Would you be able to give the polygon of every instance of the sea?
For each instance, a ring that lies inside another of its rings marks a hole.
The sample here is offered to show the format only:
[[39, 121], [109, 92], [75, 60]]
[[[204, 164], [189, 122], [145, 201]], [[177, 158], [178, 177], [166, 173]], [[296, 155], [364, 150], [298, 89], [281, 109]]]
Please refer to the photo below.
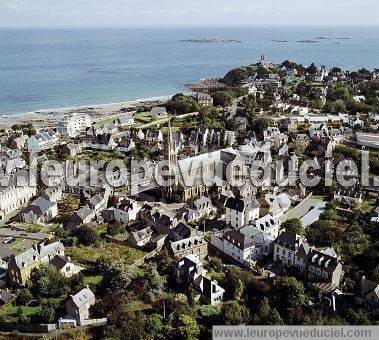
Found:
[[223, 77], [226, 72], [234, 67], [257, 62], [263, 53], [272, 62], [279, 63], [286, 59], [307, 65], [313, 62], [317, 65], [336, 66], [350, 70], [364, 68], [372, 70], [379, 67], [379, 27], [251, 27], [177, 28], [121, 28], [33, 29], [0, 29], [0, 115], [10, 115], [40, 110], [110, 103], [153, 97], [164, 96], [187, 91], [183, 84], [205, 78]]

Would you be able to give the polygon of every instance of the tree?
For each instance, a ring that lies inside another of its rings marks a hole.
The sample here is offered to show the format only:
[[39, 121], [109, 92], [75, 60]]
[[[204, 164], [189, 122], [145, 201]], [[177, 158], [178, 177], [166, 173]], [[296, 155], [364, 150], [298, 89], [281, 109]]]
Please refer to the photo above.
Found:
[[306, 72], [312, 75], [316, 74], [317, 72], [317, 68], [313, 62], [306, 70]]
[[273, 325], [283, 325], [284, 323], [279, 313], [275, 307], [274, 309], [272, 309], [269, 317], [269, 321], [268, 324]]
[[22, 288], [19, 293], [16, 300], [16, 304], [19, 306], [24, 306], [28, 304], [33, 298], [33, 297], [30, 291], [26, 288]]
[[155, 338], [161, 334], [163, 330], [163, 327], [162, 316], [157, 314], [153, 314], [148, 318], [146, 327], [150, 334]]
[[188, 315], [180, 315], [179, 320], [178, 333], [181, 339], [197, 339], [200, 332], [200, 329], [195, 319], [192, 317]]
[[233, 300], [224, 303], [221, 308], [221, 315], [222, 323], [225, 325], [239, 325], [243, 324], [248, 321], [247, 319], [249, 314], [246, 308], [238, 303], [237, 301]]
[[306, 236], [309, 243], [319, 247], [324, 247], [331, 246], [338, 241], [341, 236], [342, 232], [339, 228], [333, 226], [332, 221], [326, 221], [320, 220], [315, 222], [311, 225], [307, 227], [306, 232]]
[[272, 289], [273, 302], [274, 302], [276, 307], [281, 310], [286, 307], [292, 307], [303, 306], [307, 303], [308, 299], [303, 284], [294, 277], [286, 277], [286, 276], [279, 279]]
[[264, 297], [259, 303], [257, 312], [261, 322], [261, 324], [265, 324], [267, 322], [270, 315], [270, 306], [267, 297]]
[[63, 198], [58, 204], [59, 213], [57, 219], [62, 222], [66, 221], [79, 209], [79, 205], [78, 201], [74, 196], [68, 195]]
[[41, 310], [39, 315], [43, 323], [51, 323], [55, 321], [56, 314], [56, 310], [58, 306], [58, 304], [55, 300], [51, 299], [42, 299], [41, 304]]
[[109, 223], [107, 227], [107, 234], [112, 236], [116, 236], [114, 235], [125, 233], [125, 226], [123, 223], [119, 222], [114, 222], [116, 223]]
[[95, 230], [86, 225], [81, 225], [78, 229], [75, 234], [79, 242], [80, 243], [87, 246], [95, 244], [99, 242], [99, 237]]
[[43, 265], [32, 273], [31, 278], [32, 286], [32, 290], [35, 296], [50, 298], [56, 298], [66, 294], [70, 289], [68, 286], [68, 279], [61, 274], [56, 268], [50, 265]]
[[179, 93], [172, 97], [172, 99], [167, 102], [166, 107], [169, 112], [176, 115], [190, 113], [194, 112], [198, 112], [200, 108], [200, 106], [197, 101], [196, 101], [192, 98], [181, 93]]
[[305, 231], [304, 226], [303, 228], [301, 220], [297, 218], [293, 218], [293, 219], [286, 220], [282, 225], [283, 226], [281, 227], [286, 229], [286, 231], [291, 231], [299, 235], [304, 235]]

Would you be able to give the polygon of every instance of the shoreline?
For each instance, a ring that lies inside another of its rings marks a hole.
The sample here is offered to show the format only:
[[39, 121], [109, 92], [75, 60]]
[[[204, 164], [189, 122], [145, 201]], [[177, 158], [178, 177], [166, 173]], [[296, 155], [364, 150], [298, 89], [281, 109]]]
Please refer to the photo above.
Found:
[[[142, 106], [148, 104], [157, 104], [169, 100], [174, 94], [171, 95], [157, 96], [124, 101], [99, 104], [92, 104], [51, 109], [44, 109], [26, 112], [22, 112], [13, 114], [4, 114], [0, 116], [0, 128], [9, 128], [15, 124], [23, 124], [32, 123], [36, 128], [49, 127], [63, 115], [67, 115], [76, 112], [86, 113], [90, 115], [92, 119], [95, 123], [101, 119], [113, 115], [122, 114], [121, 109], [137, 106]], [[187, 92], [183, 94], [188, 94], [191, 92]]]

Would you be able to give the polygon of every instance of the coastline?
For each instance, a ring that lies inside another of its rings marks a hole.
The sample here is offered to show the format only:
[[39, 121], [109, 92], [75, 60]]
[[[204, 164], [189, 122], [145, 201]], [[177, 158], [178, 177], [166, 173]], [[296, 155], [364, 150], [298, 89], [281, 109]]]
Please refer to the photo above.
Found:
[[141, 98], [132, 100], [117, 102], [90, 105], [84, 105], [60, 108], [36, 110], [36, 111], [23, 112], [12, 114], [4, 114], [0, 116], [0, 128], [9, 128], [15, 124], [24, 124], [31, 123], [38, 128], [51, 126], [63, 115], [67, 115], [76, 112], [86, 113], [90, 115], [95, 122], [105, 117], [113, 115], [122, 114], [121, 108], [122, 109], [141, 106], [149, 104], [153, 105], [161, 103], [171, 98], [175, 94], [170, 94], [172, 95], [158, 96], [145, 98]]

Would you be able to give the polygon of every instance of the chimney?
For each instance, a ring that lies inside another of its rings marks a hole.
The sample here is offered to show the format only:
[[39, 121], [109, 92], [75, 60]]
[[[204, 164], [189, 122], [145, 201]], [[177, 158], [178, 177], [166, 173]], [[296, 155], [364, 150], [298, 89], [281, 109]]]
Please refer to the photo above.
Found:
[[322, 257], [320, 257], [318, 261], [318, 265], [321, 266], [322, 264], [322, 262], [324, 259], [323, 255]]

